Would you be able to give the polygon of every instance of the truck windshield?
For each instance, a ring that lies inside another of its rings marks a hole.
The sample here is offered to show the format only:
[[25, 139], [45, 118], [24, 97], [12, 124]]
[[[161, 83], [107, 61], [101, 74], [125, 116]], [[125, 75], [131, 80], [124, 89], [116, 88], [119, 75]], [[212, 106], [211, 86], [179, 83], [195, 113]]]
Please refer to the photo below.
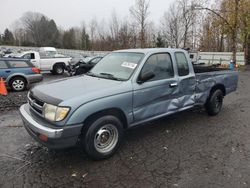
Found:
[[134, 71], [140, 61], [144, 56], [144, 54], [143, 53], [125, 52], [113, 52], [106, 56], [96, 64], [96, 66], [89, 73], [89, 75], [92, 75], [100, 77], [104, 77], [108, 79], [123, 80], [128, 80]]

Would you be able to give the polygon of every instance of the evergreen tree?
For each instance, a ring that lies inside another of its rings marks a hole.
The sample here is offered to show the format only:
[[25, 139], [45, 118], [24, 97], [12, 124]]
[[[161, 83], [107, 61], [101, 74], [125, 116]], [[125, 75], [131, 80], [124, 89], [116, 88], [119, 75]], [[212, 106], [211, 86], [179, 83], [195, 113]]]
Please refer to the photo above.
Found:
[[63, 37], [63, 48], [70, 49], [76, 49], [76, 43], [75, 36], [75, 32], [73, 28], [72, 28], [69, 30], [64, 32]]
[[90, 50], [90, 41], [89, 36], [86, 32], [85, 28], [83, 28], [82, 32], [81, 41], [82, 39], [81, 44], [82, 44], [81, 49], [84, 50]]
[[6, 45], [14, 45], [14, 37], [11, 31], [6, 28], [4, 32], [4, 35], [2, 37], [2, 43]]
[[164, 47], [164, 42], [162, 37], [159, 32], [158, 35], [156, 39], [156, 47]]

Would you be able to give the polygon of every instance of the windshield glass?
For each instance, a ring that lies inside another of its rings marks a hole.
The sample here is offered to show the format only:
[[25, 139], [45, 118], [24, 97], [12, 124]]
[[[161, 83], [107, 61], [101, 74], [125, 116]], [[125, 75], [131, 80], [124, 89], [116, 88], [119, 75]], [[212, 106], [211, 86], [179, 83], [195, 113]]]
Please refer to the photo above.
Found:
[[131, 75], [144, 55], [143, 53], [123, 52], [113, 52], [106, 56], [101, 60], [96, 65], [91, 71], [90, 73], [96, 75], [105, 76], [109, 75], [108, 78], [112, 78], [110, 77], [117, 78], [123, 80], [128, 80]]

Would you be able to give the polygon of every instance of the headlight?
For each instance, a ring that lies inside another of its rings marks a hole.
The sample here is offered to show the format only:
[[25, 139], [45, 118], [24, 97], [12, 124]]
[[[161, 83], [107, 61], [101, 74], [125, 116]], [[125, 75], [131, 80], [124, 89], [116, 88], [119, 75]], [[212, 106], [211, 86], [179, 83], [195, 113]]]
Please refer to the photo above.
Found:
[[67, 115], [70, 109], [71, 108], [63, 107], [58, 107], [50, 104], [46, 104], [46, 102], [43, 108], [43, 114], [45, 118], [51, 121], [60, 121], [64, 119]]

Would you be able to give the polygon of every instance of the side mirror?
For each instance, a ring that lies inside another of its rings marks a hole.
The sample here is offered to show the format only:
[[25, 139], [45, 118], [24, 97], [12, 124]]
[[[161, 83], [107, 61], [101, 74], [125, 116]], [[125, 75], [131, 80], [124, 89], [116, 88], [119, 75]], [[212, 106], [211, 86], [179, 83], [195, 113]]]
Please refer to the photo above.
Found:
[[151, 71], [147, 71], [149, 72], [141, 73], [140, 75], [137, 82], [139, 84], [141, 84], [155, 77], [155, 74]]

